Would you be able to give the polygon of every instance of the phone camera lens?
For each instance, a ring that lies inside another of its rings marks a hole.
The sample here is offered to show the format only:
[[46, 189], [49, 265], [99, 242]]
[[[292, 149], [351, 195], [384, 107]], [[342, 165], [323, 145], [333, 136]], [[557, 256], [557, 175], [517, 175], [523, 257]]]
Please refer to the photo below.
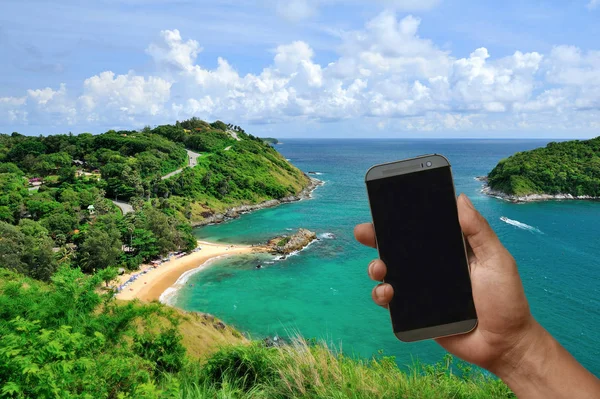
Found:
[[433, 166], [432, 165], [432, 163], [433, 162], [430, 161], [426, 162], [426, 166], [429, 167]]

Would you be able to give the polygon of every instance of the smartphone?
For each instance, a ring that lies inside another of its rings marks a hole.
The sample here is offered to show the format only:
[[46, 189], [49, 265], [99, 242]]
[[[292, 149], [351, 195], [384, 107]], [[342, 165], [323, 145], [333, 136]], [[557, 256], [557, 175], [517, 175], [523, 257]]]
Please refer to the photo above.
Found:
[[394, 287], [394, 295], [389, 307], [394, 334], [402, 341], [410, 342], [471, 332], [477, 326], [477, 317], [472, 294], [469, 265], [464, 238], [459, 223], [455, 190], [449, 161], [443, 156], [435, 154], [373, 166], [368, 171], [365, 177], [379, 255], [388, 268], [385, 282]]

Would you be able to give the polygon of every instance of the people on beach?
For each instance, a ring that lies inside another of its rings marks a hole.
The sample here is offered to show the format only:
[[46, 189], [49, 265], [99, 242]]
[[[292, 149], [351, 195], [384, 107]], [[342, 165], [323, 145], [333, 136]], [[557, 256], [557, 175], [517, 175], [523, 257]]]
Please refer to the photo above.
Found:
[[[451, 353], [464, 360], [488, 370], [503, 380], [520, 399], [570, 398], [600, 398], [600, 380], [578, 363], [532, 316], [518, 272], [515, 260], [502, 244], [488, 223], [465, 195], [461, 194], [458, 200], [459, 221], [470, 251], [470, 269], [474, 299], [479, 321], [478, 325], [471, 333], [436, 339], [437, 343]], [[372, 289], [372, 297], [375, 303], [386, 308], [395, 294], [392, 285], [382, 283]], [[355, 226], [355, 237], [361, 244], [376, 248], [374, 228], [371, 223]], [[386, 265], [377, 258], [368, 265], [368, 273], [371, 279], [382, 282], [387, 271]]]

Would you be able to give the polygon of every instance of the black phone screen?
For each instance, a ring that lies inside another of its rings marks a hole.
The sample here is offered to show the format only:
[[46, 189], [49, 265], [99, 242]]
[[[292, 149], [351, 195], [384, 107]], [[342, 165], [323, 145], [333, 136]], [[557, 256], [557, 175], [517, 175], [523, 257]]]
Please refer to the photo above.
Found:
[[439, 167], [434, 169], [368, 181], [367, 187], [380, 256], [387, 266], [386, 282], [394, 287], [394, 297], [389, 307], [394, 331], [400, 332], [442, 325], [476, 318], [468, 267], [458, 215], [452, 177], [450, 167]]

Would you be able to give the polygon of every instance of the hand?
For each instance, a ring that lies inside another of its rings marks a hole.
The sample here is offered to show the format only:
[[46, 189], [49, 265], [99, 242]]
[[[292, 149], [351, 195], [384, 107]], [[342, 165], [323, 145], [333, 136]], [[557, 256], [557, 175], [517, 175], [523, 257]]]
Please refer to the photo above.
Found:
[[[478, 326], [470, 333], [435, 340], [449, 352], [464, 360], [489, 370], [501, 378], [519, 398], [600, 398], [600, 381], [584, 368], [532, 317], [514, 259], [501, 243], [485, 219], [477, 212], [469, 199], [462, 193], [457, 200], [459, 221], [468, 245], [470, 270], [474, 301], [478, 317]], [[394, 294], [393, 289], [389, 284], [380, 284], [372, 290], [373, 301], [386, 309]], [[361, 244], [376, 248], [373, 225], [369, 223], [356, 226], [355, 237]], [[373, 280], [382, 281], [387, 273], [386, 266], [381, 260], [375, 260], [369, 264], [368, 273]]]
[[[469, 247], [469, 259], [474, 301], [479, 321], [475, 330], [467, 334], [436, 339], [436, 341], [449, 352], [467, 361], [492, 371], [502, 362], [504, 356], [515, 355], [520, 343], [533, 331], [536, 323], [531, 314], [514, 259], [501, 243], [487, 222], [475, 209], [470, 201], [465, 195], [461, 195], [458, 200], [459, 221]], [[362, 224], [355, 227], [355, 236], [358, 241], [367, 246], [376, 247], [373, 224]], [[377, 304], [386, 308], [393, 296], [393, 288], [388, 284], [380, 284], [373, 289], [372, 296]], [[386, 265], [380, 260], [375, 260], [369, 266], [369, 275], [373, 280], [382, 281], [386, 274]]]

